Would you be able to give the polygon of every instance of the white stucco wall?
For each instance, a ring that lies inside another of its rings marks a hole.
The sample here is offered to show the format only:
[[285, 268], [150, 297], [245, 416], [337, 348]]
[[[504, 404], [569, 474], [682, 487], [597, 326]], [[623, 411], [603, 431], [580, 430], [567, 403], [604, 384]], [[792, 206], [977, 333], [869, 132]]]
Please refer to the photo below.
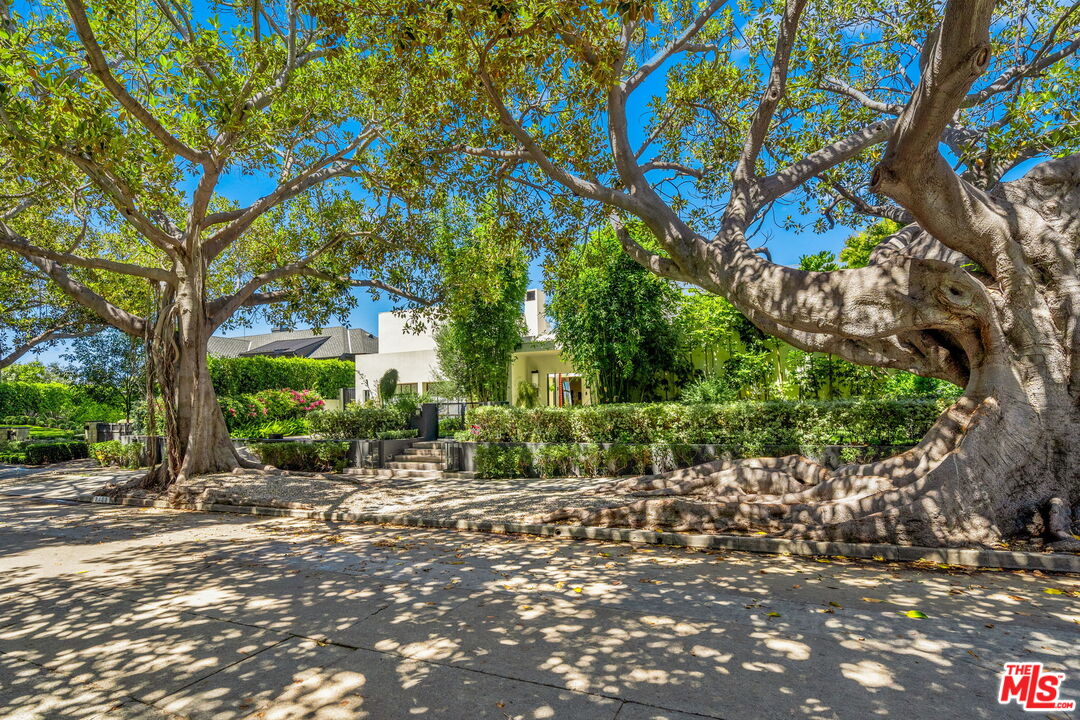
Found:
[[358, 396], [362, 397], [361, 389], [367, 389], [376, 394], [379, 379], [388, 369], [397, 369], [399, 376], [398, 384], [417, 383], [417, 390], [422, 392], [424, 388], [423, 384], [437, 381], [436, 365], [437, 361], [434, 350], [415, 350], [413, 351], [360, 355], [356, 356], [356, 385]]
[[407, 312], [400, 314], [392, 312], [379, 313], [378, 325], [379, 355], [404, 352], [421, 351], [434, 351], [436, 346], [434, 336], [434, 329], [430, 328], [416, 335], [405, 328], [412, 314]]
[[[545, 315], [546, 298], [542, 289], [529, 289], [524, 304], [524, 317], [527, 329], [526, 336], [536, 337], [547, 333], [550, 329]], [[529, 295], [533, 295], [533, 299], [529, 299]]]

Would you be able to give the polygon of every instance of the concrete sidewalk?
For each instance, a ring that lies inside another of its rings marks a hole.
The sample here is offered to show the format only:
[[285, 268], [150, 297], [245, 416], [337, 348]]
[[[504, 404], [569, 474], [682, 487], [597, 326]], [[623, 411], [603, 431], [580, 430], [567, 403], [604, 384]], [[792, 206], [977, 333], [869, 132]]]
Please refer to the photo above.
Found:
[[51, 503], [21, 497], [0, 499], [0, 718], [68, 719], [233, 718], [561, 718], [619, 720], [665, 718], [1074, 717], [1028, 713], [996, 702], [999, 670], [1005, 661], [1036, 660], [1065, 673], [1064, 698], [1080, 699], [1080, 588], [1080, 578], [1004, 572], [963, 572], [846, 562], [435, 531], [338, 526], [323, 522]]
[[140, 472], [115, 468], [100, 468], [93, 461], [81, 460], [38, 467], [31, 467], [0, 464], [0, 495], [73, 500], [80, 495], [91, 493], [110, 482], [122, 482]]

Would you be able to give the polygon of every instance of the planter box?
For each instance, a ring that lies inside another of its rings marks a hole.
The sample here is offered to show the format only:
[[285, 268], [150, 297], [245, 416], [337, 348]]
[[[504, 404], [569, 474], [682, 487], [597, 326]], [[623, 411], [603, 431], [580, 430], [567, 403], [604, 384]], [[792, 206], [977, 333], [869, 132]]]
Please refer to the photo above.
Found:
[[348, 455], [349, 459], [348, 467], [359, 468], [380, 468], [394, 456], [402, 453], [404, 449], [419, 441], [417, 437], [389, 440], [375, 439], [327, 440], [307, 438], [263, 439], [234, 439], [234, 445], [239, 448], [244, 448], [254, 443], [305, 443], [310, 444], [328, 442], [348, 442], [350, 446]]
[[25, 441], [29, 440], [29, 436], [30, 428], [21, 426], [9, 426], [0, 428], [0, 435], [4, 440], [13, 441]]

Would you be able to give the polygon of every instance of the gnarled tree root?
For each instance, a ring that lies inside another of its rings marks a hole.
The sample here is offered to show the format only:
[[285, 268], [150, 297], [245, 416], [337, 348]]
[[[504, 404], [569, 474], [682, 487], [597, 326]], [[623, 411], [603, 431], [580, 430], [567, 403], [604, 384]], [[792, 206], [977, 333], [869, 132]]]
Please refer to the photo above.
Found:
[[1080, 539], [1072, 534], [1072, 512], [1066, 503], [1059, 497], [1054, 497], [1049, 501], [1046, 513], [1047, 517], [1046, 530], [1050, 547], [1056, 551], [1080, 553]]
[[[878, 462], [845, 466], [834, 470], [801, 456], [711, 462], [666, 473], [627, 479], [608, 486], [599, 491], [645, 496], [641, 499], [621, 506], [598, 508], [568, 507], [531, 519], [542, 522], [573, 522], [589, 525], [708, 532], [761, 530], [777, 535], [807, 539], [937, 545], [992, 545], [1004, 538], [1008, 522], [1000, 522], [1001, 488], [975, 461], [985, 458], [991, 466], [1002, 456], [1030, 443], [1026, 438], [1003, 436], [1003, 416], [995, 402], [962, 399], [946, 410], [916, 448]], [[1068, 502], [1055, 498], [1048, 509], [1047, 538], [1055, 549], [1073, 551], [1076, 539], [1069, 534], [1071, 518]], [[971, 433], [976, 425], [983, 427], [977, 439]]]
[[282, 508], [289, 509], [312, 509], [313, 505], [305, 503], [278, 500], [273, 498], [250, 497], [235, 493], [230, 493], [216, 488], [193, 486], [174, 486], [168, 495], [168, 501], [175, 507], [197, 506], [209, 504]]

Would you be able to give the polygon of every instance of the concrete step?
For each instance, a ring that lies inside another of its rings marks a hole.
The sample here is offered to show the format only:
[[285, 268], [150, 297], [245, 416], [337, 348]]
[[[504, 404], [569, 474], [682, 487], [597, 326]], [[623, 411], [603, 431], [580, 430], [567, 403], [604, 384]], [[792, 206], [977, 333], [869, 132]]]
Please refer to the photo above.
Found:
[[433, 457], [442, 457], [444, 454], [442, 449], [420, 449], [413, 447], [405, 448], [404, 455], [412, 458]]
[[413, 444], [410, 448], [430, 450], [441, 449], [442, 443], [438, 441], [420, 441]]
[[395, 457], [395, 460], [384, 464], [386, 467], [392, 469], [415, 470], [446, 470], [446, 463], [442, 462], [422, 462], [405, 460], [403, 461]]
[[398, 463], [423, 464], [437, 464], [443, 466], [441, 469], [445, 469], [445, 460], [437, 456], [415, 456], [414, 455], [396, 455], [391, 458], [392, 461]]
[[374, 478], [391, 479], [440, 479], [442, 476], [442, 472], [438, 470], [403, 469], [385, 468], [350, 468], [345, 471], [345, 474], [353, 476]]

